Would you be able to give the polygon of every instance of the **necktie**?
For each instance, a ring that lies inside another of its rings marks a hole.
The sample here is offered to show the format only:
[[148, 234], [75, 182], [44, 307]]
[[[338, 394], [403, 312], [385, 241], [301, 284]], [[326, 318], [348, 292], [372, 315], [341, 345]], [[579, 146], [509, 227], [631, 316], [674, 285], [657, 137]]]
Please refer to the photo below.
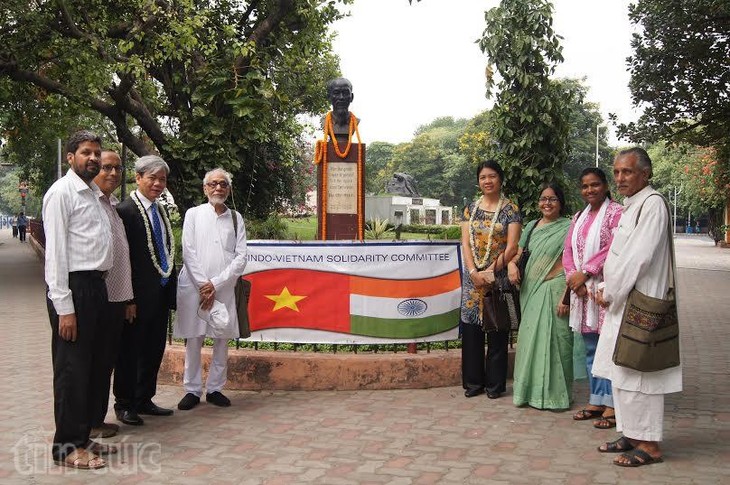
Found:
[[[168, 269], [168, 262], [162, 235], [162, 231], [157, 208], [157, 204], [153, 203], [151, 206], [153, 231], [153, 235], [161, 269], [166, 273]], [[165, 286], [170, 278], [165, 277], [161, 277], [161, 285]]]

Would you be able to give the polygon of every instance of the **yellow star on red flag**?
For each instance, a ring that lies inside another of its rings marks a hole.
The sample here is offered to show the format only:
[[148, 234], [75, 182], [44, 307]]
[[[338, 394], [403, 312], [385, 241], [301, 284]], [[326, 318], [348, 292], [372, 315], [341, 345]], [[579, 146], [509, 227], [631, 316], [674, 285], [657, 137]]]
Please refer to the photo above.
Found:
[[272, 312], [286, 307], [298, 312], [300, 311], [296, 304], [299, 301], [307, 297], [308, 296], [304, 296], [292, 295], [289, 291], [286, 285], [282, 290], [280, 294], [276, 295], [263, 295], [267, 298], [275, 302], [274, 309], [273, 307]]

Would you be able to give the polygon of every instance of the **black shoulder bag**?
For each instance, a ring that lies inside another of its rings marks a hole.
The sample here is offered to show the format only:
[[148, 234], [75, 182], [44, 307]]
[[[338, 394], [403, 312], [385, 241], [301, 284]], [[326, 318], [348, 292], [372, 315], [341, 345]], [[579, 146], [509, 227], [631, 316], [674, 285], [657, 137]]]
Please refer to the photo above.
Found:
[[[245, 279], [241, 276], [238, 276], [234, 289], [235, 300], [237, 312], [239, 332], [239, 338], [247, 338], [251, 335], [248, 311], [248, 305], [251, 288], [251, 282]], [[232, 210], [232, 215], [235, 239], [237, 244], [237, 238], [238, 226], [237, 217], [238, 213]]]

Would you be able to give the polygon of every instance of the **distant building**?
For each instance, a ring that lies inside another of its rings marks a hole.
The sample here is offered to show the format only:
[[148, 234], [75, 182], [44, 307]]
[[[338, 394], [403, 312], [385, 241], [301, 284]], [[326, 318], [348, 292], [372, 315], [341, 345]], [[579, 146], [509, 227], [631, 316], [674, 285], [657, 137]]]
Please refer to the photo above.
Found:
[[394, 195], [370, 195], [365, 197], [365, 220], [375, 219], [388, 220], [394, 225], [402, 224], [406, 225], [417, 224], [444, 225], [453, 224], [453, 208], [440, 205], [440, 199]]

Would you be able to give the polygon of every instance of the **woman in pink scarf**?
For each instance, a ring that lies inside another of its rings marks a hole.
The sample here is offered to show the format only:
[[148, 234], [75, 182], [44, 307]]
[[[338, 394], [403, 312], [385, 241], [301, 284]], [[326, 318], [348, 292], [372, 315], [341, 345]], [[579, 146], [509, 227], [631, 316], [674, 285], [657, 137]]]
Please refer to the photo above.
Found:
[[588, 205], [574, 216], [565, 241], [563, 261], [568, 286], [571, 291], [570, 325], [573, 330], [582, 334], [586, 352], [586, 365], [590, 386], [589, 404], [572, 416], [574, 420], [587, 420], [601, 417], [593, 423], [596, 428], [607, 429], [615, 426], [615, 415], [610, 380], [591, 376], [592, 364], [605, 312], [592, 298], [597, 284], [603, 281], [603, 266], [616, 228], [621, 217], [622, 205], [611, 200], [606, 175], [600, 168], [585, 168], [581, 175], [581, 195]]

